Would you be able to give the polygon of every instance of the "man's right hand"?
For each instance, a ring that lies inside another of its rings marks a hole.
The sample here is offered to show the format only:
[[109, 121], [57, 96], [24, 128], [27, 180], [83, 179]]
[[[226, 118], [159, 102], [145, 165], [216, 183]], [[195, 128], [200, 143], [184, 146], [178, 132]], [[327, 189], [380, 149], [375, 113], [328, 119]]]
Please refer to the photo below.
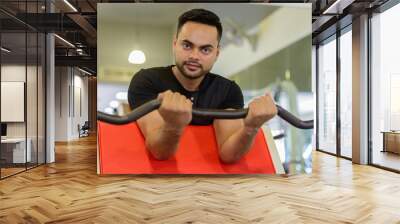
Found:
[[158, 95], [158, 99], [161, 99], [161, 104], [158, 110], [161, 116], [168, 127], [181, 131], [191, 122], [192, 118], [192, 102], [184, 96], [179, 93], [168, 90]]

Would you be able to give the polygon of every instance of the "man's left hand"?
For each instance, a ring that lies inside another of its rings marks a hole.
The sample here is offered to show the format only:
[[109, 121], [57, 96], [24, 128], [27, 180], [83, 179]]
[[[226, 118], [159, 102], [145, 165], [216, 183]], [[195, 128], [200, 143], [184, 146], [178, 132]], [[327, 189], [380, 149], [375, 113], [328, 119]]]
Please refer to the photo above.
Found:
[[277, 113], [277, 108], [270, 94], [268, 92], [267, 94], [254, 99], [249, 105], [249, 110], [247, 115], [244, 121], [245, 128], [249, 129], [250, 130], [257, 130], [266, 122], [274, 117]]

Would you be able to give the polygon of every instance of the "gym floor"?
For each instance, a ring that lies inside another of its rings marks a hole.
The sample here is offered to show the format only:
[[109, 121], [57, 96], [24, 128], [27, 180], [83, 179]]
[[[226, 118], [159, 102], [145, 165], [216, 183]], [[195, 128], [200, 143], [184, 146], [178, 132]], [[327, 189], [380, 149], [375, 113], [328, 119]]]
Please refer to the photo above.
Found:
[[118, 223], [251, 223], [386, 223], [400, 223], [400, 217], [400, 189], [400, 179], [398, 174], [369, 166], [356, 165], [347, 160], [338, 158], [319, 152], [313, 152], [313, 173], [309, 175], [277, 176], [261, 175], [163, 175], [154, 176], [144, 175], [98, 176], [96, 172], [96, 140], [95, 135], [65, 144], [56, 144], [56, 163], [42, 166], [0, 181], [0, 223]]

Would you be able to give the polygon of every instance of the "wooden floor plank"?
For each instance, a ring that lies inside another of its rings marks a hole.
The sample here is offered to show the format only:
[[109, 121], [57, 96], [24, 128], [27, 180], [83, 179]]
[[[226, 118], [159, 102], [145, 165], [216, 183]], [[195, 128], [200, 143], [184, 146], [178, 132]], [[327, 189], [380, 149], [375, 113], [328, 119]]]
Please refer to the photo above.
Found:
[[56, 144], [56, 163], [42, 166], [0, 181], [0, 223], [400, 223], [400, 175], [373, 167], [352, 164], [350, 161], [341, 159], [319, 152], [313, 152], [313, 173], [308, 175], [280, 176], [256, 175], [144, 175], [100, 176], [96, 175], [96, 138], [92, 136], [75, 142]]

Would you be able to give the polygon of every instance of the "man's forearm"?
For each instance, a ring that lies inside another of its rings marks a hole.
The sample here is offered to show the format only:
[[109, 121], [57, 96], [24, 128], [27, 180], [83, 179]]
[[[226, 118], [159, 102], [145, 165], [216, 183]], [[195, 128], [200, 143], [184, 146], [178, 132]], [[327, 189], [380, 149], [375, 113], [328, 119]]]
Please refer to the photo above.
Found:
[[244, 126], [235, 132], [221, 145], [220, 152], [220, 157], [223, 162], [228, 163], [233, 163], [239, 160], [249, 150], [253, 143], [256, 135], [258, 131], [258, 128], [248, 128]]
[[155, 158], [160, 160], [164, 160], [168, 159], [172, 155], [173, 155], [178, 147], [180, 138], [183, 132], [183, 129], [174, 128], [169, 125], [164, 123], [163, 125], [151, 132], [146, 137], [146, 146]]

